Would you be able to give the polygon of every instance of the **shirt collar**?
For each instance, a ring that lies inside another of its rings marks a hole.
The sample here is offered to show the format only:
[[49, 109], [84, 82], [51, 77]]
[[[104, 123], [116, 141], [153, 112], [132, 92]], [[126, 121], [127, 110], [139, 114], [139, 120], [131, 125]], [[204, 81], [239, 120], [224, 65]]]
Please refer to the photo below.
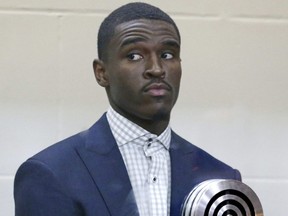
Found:
[[143, 128], [124, 117], [118, 113], [110, 106], [107, 112], [107, 119], [113, 135], [119, 147], [124, 145], [135, 140], [139, 139], [143, 140], [147, 140], [151, 138], [156, 139], [162, 143], [164, 147], [168, 150], [170, 146], [171, 136], [171, 129], [169, 125], [167, 127], [162, 133], [158, 136], [149, 132]]

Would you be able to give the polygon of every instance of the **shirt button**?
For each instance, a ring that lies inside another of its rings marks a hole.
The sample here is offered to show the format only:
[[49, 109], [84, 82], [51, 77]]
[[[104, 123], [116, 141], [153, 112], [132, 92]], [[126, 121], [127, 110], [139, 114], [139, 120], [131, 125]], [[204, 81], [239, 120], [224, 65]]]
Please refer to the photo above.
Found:
[[152, 143], [153, 139], [151, 138], [149, 138], [148, 141], [148, 147], [150, 147]]
[[154, 177], [153, 179], [153, 183], [156, 183], [157, 179], [157, 177]]

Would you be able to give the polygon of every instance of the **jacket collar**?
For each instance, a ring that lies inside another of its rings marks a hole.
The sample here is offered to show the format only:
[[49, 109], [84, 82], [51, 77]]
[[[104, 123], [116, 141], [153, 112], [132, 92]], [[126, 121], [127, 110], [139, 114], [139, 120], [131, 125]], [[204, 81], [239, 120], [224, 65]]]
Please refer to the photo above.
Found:
[[137, 216], [139, 215], [135, 199], [132, 188], [124, 162], [115, 140], [113, 137], [105, 115], [103, 115], [90, 129], [82, 133], [82, 135], [86, 141], [85, 148], [78, 148], [77, 150], [84, 163], [89, 171], [91, 176], [108, 207], [108, 210], [112, 216]]

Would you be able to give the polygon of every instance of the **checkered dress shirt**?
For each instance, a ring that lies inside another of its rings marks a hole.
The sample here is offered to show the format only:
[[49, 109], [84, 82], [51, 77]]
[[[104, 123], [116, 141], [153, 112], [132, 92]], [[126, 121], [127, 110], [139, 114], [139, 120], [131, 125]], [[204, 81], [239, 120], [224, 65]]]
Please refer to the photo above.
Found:
[[107, 118], [113, 135], [117, 143], [125, 164], [133, 190], [140, 215], [141, 216], [165, 216], [170, 215], [171, 178], [170, 180], [171, 173], [171, 169], [169, 151], [171, 136], [171, 130], [169, 125], [160, 136], [158, 136], [149, 132], [120, 115], [110, 107], [107, 113]]

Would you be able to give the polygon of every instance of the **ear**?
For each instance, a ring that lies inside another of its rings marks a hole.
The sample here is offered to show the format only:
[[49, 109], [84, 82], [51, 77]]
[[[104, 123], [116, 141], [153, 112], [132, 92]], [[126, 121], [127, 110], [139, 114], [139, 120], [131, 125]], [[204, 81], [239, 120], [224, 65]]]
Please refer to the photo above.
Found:
[[109, 82], [107, 73], [106, 72], [105, 66], [103, 61], [96, 59], [93, 62], [94, 75], [95, 75], [96, 80], [100, 86], [105, 87], [109, 86]]

